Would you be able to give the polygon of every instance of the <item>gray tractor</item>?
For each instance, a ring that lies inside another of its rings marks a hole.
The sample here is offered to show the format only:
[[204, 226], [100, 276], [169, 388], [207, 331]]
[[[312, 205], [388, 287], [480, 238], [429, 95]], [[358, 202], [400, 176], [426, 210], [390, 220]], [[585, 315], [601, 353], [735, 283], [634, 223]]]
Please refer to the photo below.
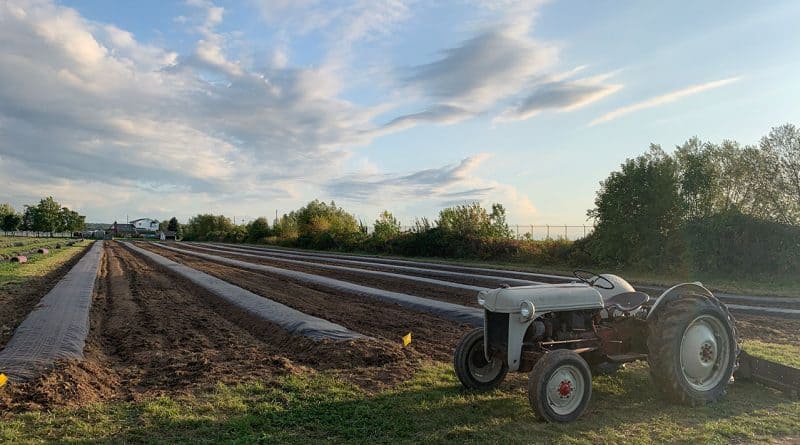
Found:
[[484, 327], [475, 329], [463, 337], [454, 353], [454, 367], [459, 380], [466, 388], [485, 390], [497, 387], [509, 372], [529, 372], [528, 395], [530, 405], [539, 418], [551, 422], [570, 422], [581, 416], [591, 399], [593, 374], [611, 373], [627, 362], [647, 359], [654, 385], [664, 397], [674, 402], [694, 406], [716, 401], [723, 396], [740, 360], [745, 360], [742, 375], [784, 390], [796, 390], [800, 385], [800, 371], [748, 356], [740, 352], [735, 323], [726, 306], [700, 283], [683, 283], [668, 289], [654, 301], [618, 276], [577, 270], [574, 283], [499, 288], [478, 293], [478, 302], [485, 310]]

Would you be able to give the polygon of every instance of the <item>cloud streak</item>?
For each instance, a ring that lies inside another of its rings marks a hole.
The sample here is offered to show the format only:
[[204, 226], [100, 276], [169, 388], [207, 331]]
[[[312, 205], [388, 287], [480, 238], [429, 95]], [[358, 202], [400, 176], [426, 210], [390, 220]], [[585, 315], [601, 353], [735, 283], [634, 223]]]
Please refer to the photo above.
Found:
[[519, 93], [534, 77], [543, 75], [557, 63], [558, 51], [555, 46], [535, 40], [529, 36], [529, 23], [521, 22], [491, 26], [457, 46], [442, 51], [439, 58], [431, 62], [413, 67], [410, 74], [401, 74], [403, 86], [406, 90], [418, 93], [431, 102], [423, 111], [398, 116], [385, 125], [384, 129], [399, 129], [425, 122], [444, 124], [453, 124], [485, 112], [497, 102]]
[[423, 205], [439, 208], [460, 204], [478, 202], [487, 205], [497, 202], [503, 203], [514, 217], [521, 220], [531, 219], [537, 211], [527, 196], [511, 185], [486, 179], [477, 174], [478, 168], [491, 156], [485, 152], [462, 159], [460, 162], [439, 167], [420, 170], [405, 174], [377, 173], [372, 169], [332, 179], [325, 185], [325, 189], [329, 194], [351, 202], [375, 205], [392, 201], [393, 207], [405, 208], [414, 205]]
[[538, 85], [531, 94], [525, 97], [514, 106], [504, 111], [495, 121], [509, 121], [526, 120], [546, 110], [553, 110], [563, 112], [575, 110], [591, 104], [619, 91], [623, 86], [619, 84], [608, 84], [604, 82], [608, 76], [596, 76], [596, 77], [574, 80], [557, 80]]
[[643, 101], [618, 108], [602, 115], [589, 123], [589, 126], [594, 126], [603, 123], [608, 122], [628, 114], [645, 109], [653, 108], [679, 100], [683, 98], [728, 85], [735, 82], [739, 81], [742, 77], [732, 77], [694, 85], [685, 88], [647, 99]]

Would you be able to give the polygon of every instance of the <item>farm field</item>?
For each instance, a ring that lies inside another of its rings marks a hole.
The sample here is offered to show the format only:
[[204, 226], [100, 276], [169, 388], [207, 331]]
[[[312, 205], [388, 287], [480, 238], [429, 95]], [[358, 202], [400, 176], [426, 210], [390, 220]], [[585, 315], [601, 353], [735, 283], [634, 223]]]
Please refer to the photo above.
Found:
[[0, 257], [7, 257], [19, 253], [35, 251], [39, 248], [44, 248], [53, 249], [57, 246], [63, 246], [74, 241], [74, 240], [59, 238], [36, 238], [14, 237], [0, 237]]
[[[170, 244], [180, 252], [156, 243], [134, 243], [141, 248], [307, 314], [327, 320], [366, 336], [357, 340], [315, 340], [293, 335], [272, 323], [256, 319], [194, 283], [116, 242], [106, 242], [95, 288], [84, 362], [63, 362], [34, 381], [0, 389], [0, 442], [33, 443], [52, 441], [154, 443], [414, 443], [481, 443], [501, 441], [512, 443], [759, 443], [800, 441], [800, 402], [758, 385], [736, 381], [722, 403], [691, 409], [663, 402], [650, 383], [646, 364], [632, 364], [617, 374], [595, 378], [592, 403], [582, 419], [568, 426], [540, 423], [528, 408], [525, 375], [511, 375], [498, 390], [482, 393], [461, 390], [450, 363], [455, 345], [471, 326], [352, 292], [336, 291], [277, 273], [241, 267], [195, 255], [201, 253], [322, 276], [433, 300], [475, 307], [475, 291], [413, 279], [423, 277], [462, 285], [496, 287], [501, 283], [487, 273], [447, 277], [434, 271], [393, 270], [399, 277], [358, 271], [390, 271], [386, 266], [347, 264], [348, 270], [322, 267], [343, 264], [328, 260], [288, 263], [285, 258], [249, 256], [213, 245]], [[800, 345], [800, 318], [737, 314], [737, 325], [747, 350], [797, 367]], [[0, 324], [19, 316], [0, 311]], [[404, 348], [401, 338], [411, 332], [412, 343]]]
[[[789, 297], [800, 297], [800, 282], [790, 276], [780, 278], [773, 276], [762, 277], [764, 278], [719, 276], [708, 274], [693, 275], [667, 274], [654, 275], [653, 273], [634, 270], [623, 270], [616, 273], [627, 278], [630, 282], [642, 285], [649, 285], [666, 287], [678, 282], [701, 281], [711, 289], [716, 291], [743, 294], [763, 295]], [[367, 253], [336, 252], [336, 256], [347, 257], [370, 257], [376, 260], [388, 260], [417, 261], [435, 264], [456, 265], [501, 270], [564, 275], [571, 275], [572, 269], [566, 266], [562, 267], [531, 265], [519, 262], [485, 261], [466, 259], [446, 259], [435, 257], [414, 257], [383, 255], [378, 255]], [[270, 245], [269, 249], [312, 254], [330, 255], [330, 251], [298, 250]], [[266, 245], [237, 244], [236, 247], [255, 248], [264, 248]]]
[[[0, 262], [0, 349], [8, 341], [14, 329], [56, 282], [75, 264], [91, 243], [89, 240], [58, 249], [54, 249], [47, 255], [31, 255], [28, 262], [23, 265], [11, 263], [7, 261]], [[24, 239], [30, 241], [25, 247], [14, 247], [18, 249], [31, 249], [30, 244], [40, 244], [34, 242], [34, 238]], [[49, 243], [60, 242], [64, 245], [64, 240], [53, 241], [49, 239]], [[4, 242], [7, 238], [1, 238]]]

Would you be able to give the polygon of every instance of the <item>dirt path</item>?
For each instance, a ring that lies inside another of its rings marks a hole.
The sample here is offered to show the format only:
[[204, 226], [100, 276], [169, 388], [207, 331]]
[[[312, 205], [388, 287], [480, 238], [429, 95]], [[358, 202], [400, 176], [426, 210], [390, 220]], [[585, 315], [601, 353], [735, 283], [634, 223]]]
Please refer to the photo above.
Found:
[[116, 243], [107, 243], [91, 315], [91, 328], [85, 351], [86, 359], [82, 362], [63, 362], [39, 379], [6, 391], [0, 397], [0, 410], [83, 404], [113, 398], [132, 399], [212, 387], [221, 382], [268, 381], [275, 376], [305, 370], [326, 370], [336, 374], [354, 376], [351, 380], [370, 390], [388, 386], [406, 377], [420, 364], [420, 355], [414, 351], [401, 349], [399, 345], [366, 340], [343, 342], [318, 342], [289, 335], [279, 328], [266, 322], [247, 318], [202, 289], [155, 266]]
[[739, 333], [740, 338], [747, 340], [758, 340], [769, 343], [796, 345], [800, 351], [800, 319], [795, 319], [777, 318], [764, 316], [737, 314], [735, 316], [737, 329]]
[[44, 275], [30, 278], [21, 283], [8, 283], [0, 286], [0, 348], [5, 346], [16, 328], [39, 302], [83, 256], [89, 248], [90, 244], [64, 264]]
[[[353, 330], [391, 343], [399, 343], [403, 335], [411, 331], [413, 339], [412, 345], [403, 351], [418, 352], [421, 356], [448, 362], [457, 343], [470, 327], [388, 303], [369, 298], [326, 292], [322, 289], [311, 288], [279, 276], [229, 266], [202, 259], [165, 250], [149, 244], [138, 244], [168, 258], [217, 277], [306, 313], [329, 320]], [[420, 295], [415, 288], [406, 288], [409, 293]]]
[[[260, 264], [308, 273], [332, 278], [390, 291], [406, 293], [414, 295], [467, 306], [477, 307], [477, 292], [469, 290], [461, 290], [428, 283], [388, 277], [383, 277], [360, 273], [356, 271], [352, 272], [326, 269], [317, 267], [312, 263], [305, 265], [294, 264], [268, 258], [260, 258], [239, 255], [233, 252], [217, 251], [213, 252], [194, 248], [190, 245], [180, 245], [178, 248], [235, 259], [256, 264]], [[429, 276], [436, 279], [474, 285], [484, 285], [465, 282], [470, 280], [457, 280], [449, 279], [439, 276]], [[380, 270], [346, 265], [355, 269]], [[398, 271], [404, 275], [412, 275], [404, 271]], [[418, 273], [413, 276], [423, 276]]]

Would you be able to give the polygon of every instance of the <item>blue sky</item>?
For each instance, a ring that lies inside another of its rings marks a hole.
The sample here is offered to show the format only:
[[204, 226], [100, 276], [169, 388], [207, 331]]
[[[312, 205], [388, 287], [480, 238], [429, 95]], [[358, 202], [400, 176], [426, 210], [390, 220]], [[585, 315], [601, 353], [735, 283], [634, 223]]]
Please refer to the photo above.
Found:
[[754, 144], [775, 125], [800, 122], [800, 2], [710, 1], [706, 2], [532, 1], [352, 1], [286, 0], [139, 2], [11, 0], [0, 3], [0, 199], [19, 207], [47, 194], [85, 213], [91, 221], [123, 220], [126, 216], [185, 219], [197, 213], [211, 211], [243, 219], [289, 211], [314, 198], [335, 201], [369, 222], [387, 208], [408, 224], [416, 216], [434, 217], [443, 206], [475, 201], [506, 204], [512, 224], [583, 224], [600, 182], [625, 159], [642, 153], [652, 141], [669, 149], [694, 135], [713, 142], [728, 138]]

